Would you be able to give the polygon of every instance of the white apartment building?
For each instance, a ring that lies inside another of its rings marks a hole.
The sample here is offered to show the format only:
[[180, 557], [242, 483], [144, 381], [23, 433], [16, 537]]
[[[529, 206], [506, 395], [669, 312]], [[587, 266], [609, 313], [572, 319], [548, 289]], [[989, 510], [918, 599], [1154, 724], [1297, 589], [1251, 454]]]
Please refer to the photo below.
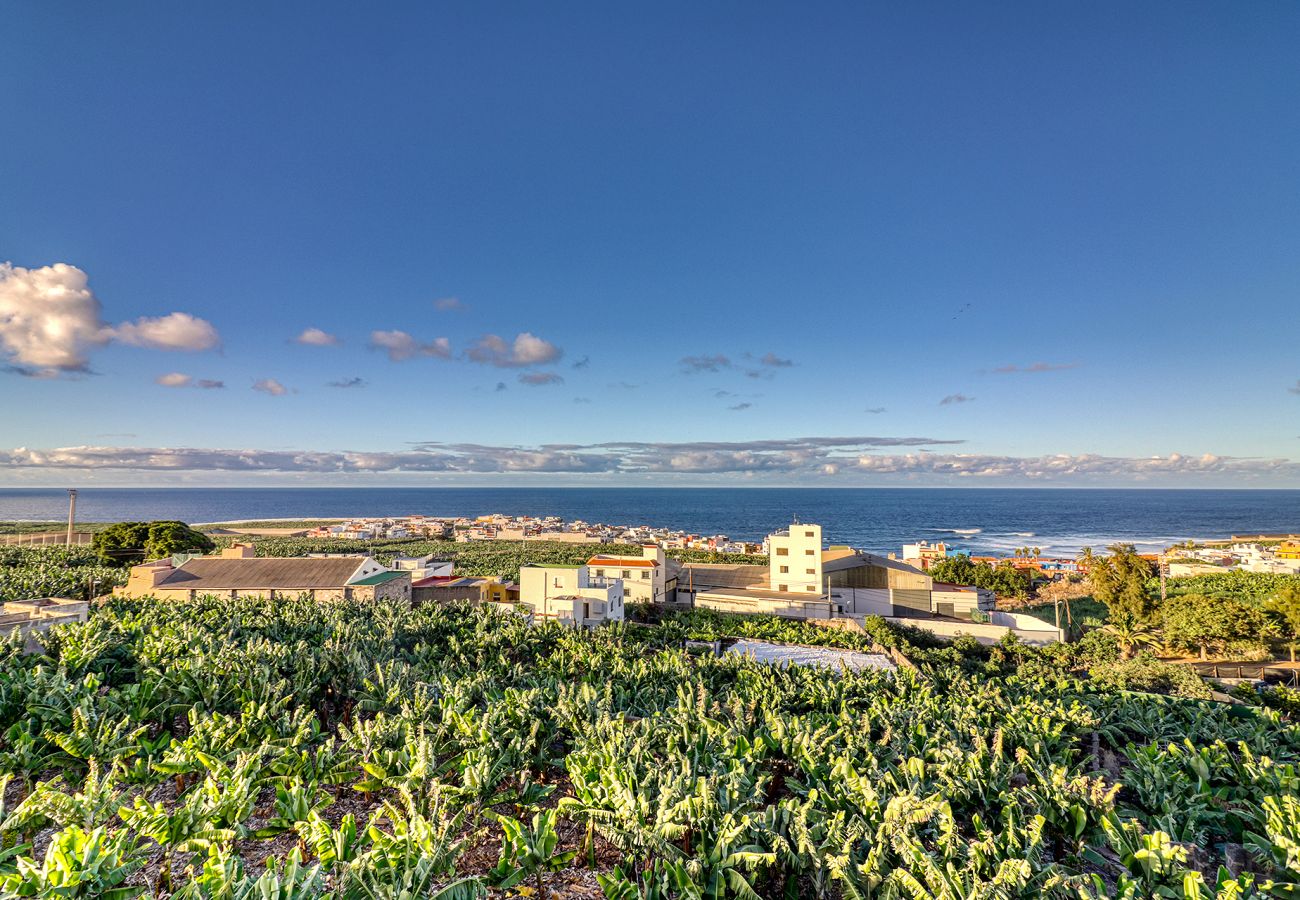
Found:
[[822, 529], [820, 525], [795, 523], [785, 530], [768, 535], [767, 543], [769, 548], [770, 590], [778, 591], [823, 594]]
[[535, 617], [552, 618], [571, 624], [589, 627], [615, 621], [622, 621], [624, 617], [624, 582], [619, 578], [603, 578], [594, 583], [587, 565], [556, 565], [552, 566], [526, 565], [520, 569], [520, 601], [531, 606]]
[[674, 599], [675, 580], [674, 571], [669, 571], [673, 565], [666, 557], [663, 549], [656, 544], [647, 543], [642, 546], [642, 555], [638, 557], [607, 554], [597, 554], [588, 559], [587, 566], [591, 573], [591, 582], [598, 585], [614, 579], [622, 580], [625, 599], [630, 602], [645, 603], [657, 603], [670, 602]]

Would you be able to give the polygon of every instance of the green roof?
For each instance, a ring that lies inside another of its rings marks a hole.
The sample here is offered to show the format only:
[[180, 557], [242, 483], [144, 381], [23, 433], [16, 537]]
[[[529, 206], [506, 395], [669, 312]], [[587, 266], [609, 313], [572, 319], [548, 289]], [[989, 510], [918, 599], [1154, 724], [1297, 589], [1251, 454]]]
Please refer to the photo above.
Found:
[[348, 586], [367, 586], [383, 584], [394, 579], [409, 575], [409, 573], [402, 571], [384, 571], [353, 582], [350, 582]]

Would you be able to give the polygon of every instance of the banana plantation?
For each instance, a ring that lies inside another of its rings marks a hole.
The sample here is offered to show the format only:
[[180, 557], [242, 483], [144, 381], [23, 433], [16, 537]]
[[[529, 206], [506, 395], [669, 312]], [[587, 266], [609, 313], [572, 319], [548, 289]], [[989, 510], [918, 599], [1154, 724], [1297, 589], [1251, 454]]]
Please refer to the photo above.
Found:
[[15, 641], [0, 649], [0, 897], [174, 897], [195, 900], [269, 900], [590, 896], [616, 899], [754, 898], [1292, 898], [1300, 896], [1300, 729], [1275, 710], [1124, 691], [1093, 678], [1064, 652], [930, 646], [879, 624], [871, 637], [825, 632], [827, 641], [889, 644], [916, 665], [891, 671], [830, 671], [685, 652], [682, 637], [721, 636], [723, 619], [576, 631], [458, 605], [395, 609], [366, 605], [206, 598], [186, 603], [110, 599], [85, 624], [56, 629], [44, 655], [23, 655]]

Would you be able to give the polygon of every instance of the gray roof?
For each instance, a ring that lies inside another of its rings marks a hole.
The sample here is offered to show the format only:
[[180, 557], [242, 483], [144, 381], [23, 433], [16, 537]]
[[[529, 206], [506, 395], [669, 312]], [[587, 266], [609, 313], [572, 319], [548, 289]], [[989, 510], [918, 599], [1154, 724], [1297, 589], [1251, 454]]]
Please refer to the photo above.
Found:
[[363, 556], [346, 557], [304, 558], [198, 558], [187, 561], [157, 586], [165, 589], [219, 590], [301, 590], [342, 588], [368, 558]]
[[927, 575], [924, 571], [896, 560], [861, 551], [854, 551], [847, 553], [839, 552], [823, 554], [823, 571], [827, 573], [846, 570], [863, 566], [875, 566], [918, 575]]
[[768, 579], [768, 566], [749, 564], [711, 564], [685, 563], [677, 576], [679, 590], [690, 590], [699, 591], [714, 588], [743, 588], [766, 584]]

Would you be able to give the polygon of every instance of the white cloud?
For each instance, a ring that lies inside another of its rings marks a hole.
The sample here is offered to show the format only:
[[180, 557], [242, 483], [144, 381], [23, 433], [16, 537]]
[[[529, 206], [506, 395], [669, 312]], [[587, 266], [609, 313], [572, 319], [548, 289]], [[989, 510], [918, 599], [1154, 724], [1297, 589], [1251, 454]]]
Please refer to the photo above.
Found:
[[[1300, 461], [1177, 454], [1146, 457], [1109, 457], [1093, 454], [1020, 457], [985, 454], [930, 452], [927, 447], [954, 443], [919, 437], [810, 437], [740, 442], [622, 442], [520, 446], [427, 443], [399, 452], [331, 452], [236, 449], [82, 447], [0, 450], [0, 468], [161, 470], [278, 472], [283, 473], [390, 473], [394, 472], [501, 473], [517, 472], [606, 473], [628, 476], [761, 476], [776, 480], [848, 484], [895, 483], [907, 484], [1180, 485], [1300, 482]], [[910, 448], [903, 452], [889, 452], [891, 448]]]
[[371, 331], [370, 342], [372, 348], [384, 350], [391, 361], [402, 361], [419, 356], [425, 356], [448, 359], [452, 356], [450, 341], [444, 337], [439, 337], [428, 343], [422, 343], [406, 332], [399, 330]]
[[468, 307], [461, 300], [455, 297], [444, 297], [434, 301], [435, 310], [446, 312], [456, 312], [463, 311]]
[[88, 348], [106, 343], [109, 337], [101, 320], [101, 305], [89, 288], [86, 274], [78, 268], [62, 263], [31, 270], [0, 262], [0, 347], [18, 369], [26, 374], [49, 377], [88, 369]]
[[253, 390], [273, 396], [283, 396], [289, 392], [288, 388], [275, 379], [271, 378], [264, 378], [256, 381], [252, 386]]
[[958, 393], [945, 396], [938, 404], [943, 406], [968, 403], [973, 402], [976, 398]]
[[212, 349], [219, 345], [220, 339], [216, 329], [207, 321], [185, 313], [175, 312], [159, 317], [145, 317], [110, 328], [109, 332], [114, 339], [127, 344], [154, 349], [197, 352]]
[[501, 367], [523, 367], [554, 362], [563, 355], [563, 351], [553, 344], [528, 332], [517, 334], [512, 344], [508, 343], [498, 335], [492, 334], [484, 335], [467, 352], [468, 358], [475, 362]]
[[341, 343], [338, 337], [315, 327], [307, 327], [297, 337], [293, 339], [295, 343], [312, 346], [335, 346]]
[[785, 367], [790, 367], [795, 364], [791, 359], [778, 357], [774, 353], [768, 352], [759, 361], [761, 365], [780, 368]]
[[205, 379], [195, 379], [185, 373], [173, 372], [158, 376], [155, 380], [158, 385], [171, 388], [191, 387], [204, 390], [221, 389], [225, 387], [224, 382], [219, 380]]
[[219, 334], [209, 322], [179, 311], [160, 317], [144, 317], [112, 327], [103, 321], [101, 303], [88, 286], [87, 273], [74, 266], [62, 263], [31, 269], [0, 262], [0, 351], [11, 360], [13, 370], [41, 378], [88, 371], [90, 350], [114, 340], [131, 345], [164, 350], [208, 350], [219, 345]]

